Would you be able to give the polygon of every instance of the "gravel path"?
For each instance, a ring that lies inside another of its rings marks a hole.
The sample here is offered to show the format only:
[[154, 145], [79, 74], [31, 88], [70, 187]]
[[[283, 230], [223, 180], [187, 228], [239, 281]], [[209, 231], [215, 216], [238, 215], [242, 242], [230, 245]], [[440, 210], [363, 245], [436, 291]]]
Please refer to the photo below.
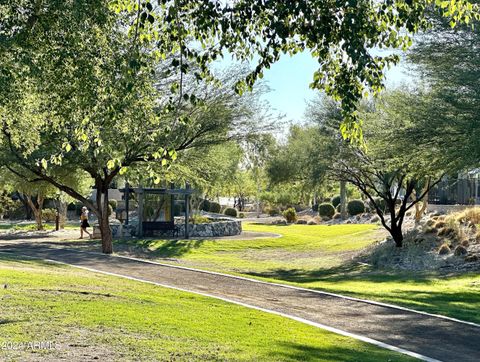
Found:
[[200, 293], [204, 293], [242, 303], [279, 312], [369, 338], [441, 361], [475, 362], [480, 360], [480, 327], [450, 320], [407, 311], [399, 309], [346, 299], [321, 293], [237, 278], [176, 267], [156, 264], [97, 253], [89, 253], [48, 244], [16, 243], [4, 243], [0, 244], [0, 252], [5, 252], [67, 263], [72, 265], [144, 280]]

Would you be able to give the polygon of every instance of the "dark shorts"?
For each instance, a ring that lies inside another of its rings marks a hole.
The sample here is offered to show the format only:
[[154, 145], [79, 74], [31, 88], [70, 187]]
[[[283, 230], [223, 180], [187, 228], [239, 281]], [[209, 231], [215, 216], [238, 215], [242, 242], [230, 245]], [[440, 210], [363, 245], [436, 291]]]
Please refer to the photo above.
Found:
[[89, 225], [88, 220], [82, 220], [81, 223], [81, 228], [83, 229], [87, 229], [85, 228], [90, 227], [90, 223]]

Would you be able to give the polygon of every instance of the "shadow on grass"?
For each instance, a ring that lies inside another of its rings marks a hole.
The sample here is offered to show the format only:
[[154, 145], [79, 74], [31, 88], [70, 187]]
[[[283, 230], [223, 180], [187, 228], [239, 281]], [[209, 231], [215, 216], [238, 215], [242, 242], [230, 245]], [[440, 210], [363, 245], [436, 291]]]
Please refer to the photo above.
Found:
[[420, 283], [422, 284], [434, 282], [432, 281], [440, 276], [435, 273], [427, 273], [397, 272], [381, 270], [375, 270], [368, 266], [361, 265], [355, 262], [349, 262], [341, 265], [329, 268], [323, 268], [311, 270], [297, 269], [276, 269], [263, 272], [247, 271], [244, 274], [265, 278], [270, 278], [297, 283], [309, 283], [322, 281], [329, 282], [365, 281], [378, 283], [387, 282], [402, 281], [412, 283]]
[[[373, 362], [378, 361], [388, 361], [399, 360], [399, 358], [393, 360], [394, 352], [373, 347], [367, 349], [359, 346], [356, 349], [352, 348], [346, 348], [339, 345], [336, 346], [316, 347], [306, 344], [290, 342], [280, 342], [275, 349], [275, 351], [270, 353], [271, 360], [306, 361], [322, 361], [326, 362], [347, 361], [369, 361]], [[404, 360], [409, 360], [406, 356]]]
[[40, 266], [54, 266], [60, 268], [68, 268], [68, 266], [61, 264], [53, 263], [49, 261], [44, 260], [40, 258], [32, 258], [21, 255], [16, 255], [14, 251], [9, 250], [5, 250], [0, 247], [0, 262], [4, 261], [7, 262], [13, 262], [21, 264], [31, 265], [33, 263]]
[[[352, 262], [338, 267], [313, 270], [287, 269], [278, 269], [265, 272], [244, 272], [251, 276], [293, 283], [300, 285], [304, 284], [311, 289], [354, 296], [362, 299], [379, 300], [393, 304], [402, 305], [432, 313], [445, 315], [460, 319], [480, 323], [480, 315], [478, 311], [480, 307], [480, 286], [476, 287], [452, 289], [434, 286], [438, 281], [444, 279], [454, 279], [460, 275], [448, 275], [431, 272], [430, 273], [374, 270], [368, 267], [356, 264]], [[396, 288], [394, 284], [388, 285], [388, 283], [405, 284], [408, 288]], [[343, 287], [335, 286], [352, 282], [356, 284], [347, 284]], [[472, 277], [479, 275], [471, 272]], [[314, 286], [310, 283], [320, 283]]]
[[55, 236], [53, 235], [48, 233], [48, 231], [41, 231], [41, 234], [36, 233], [32, 233], [28, 231], [20, 231], [10, 234], [0, 234], [0, 239], [3, 240], [21, 240], [40, 239], [51, 238]]
[[192, 249], [199, 248], [205, 240], [189, 240], [167, 239], [162, 240], [154, 239], [142, 239], [138, 240], [117, 240], [113, 243], [117, 246], [124, 246], [135, 249], [148, 253], [148, 258], [166, 258], [179, 257], [187, 253]]

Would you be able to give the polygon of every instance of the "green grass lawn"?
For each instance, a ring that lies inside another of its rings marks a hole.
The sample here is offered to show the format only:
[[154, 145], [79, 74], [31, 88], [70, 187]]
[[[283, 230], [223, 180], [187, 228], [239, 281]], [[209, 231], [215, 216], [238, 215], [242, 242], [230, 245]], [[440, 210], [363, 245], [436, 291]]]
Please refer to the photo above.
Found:
[[[24, 222], [20, 223], [10, 222], [2, 222], [0, 225], [0, 232], [5, 230], [5, 231], [9, 230], [22, 231], [32, 231], [37, 230], [35, 222]], [[55, 223], [43, 223], [44, 229], [47, 230], [55, 230]], [[65, 229], [69, 229], [70, 230], [75, 229], [79, 229], [79, 223], [76, 224], [70, 223], [65, 225]]]
[[189, 361], [197, 360], [222, 361], [377, 361], [406, 361], [411, 359], [399, 354], [278, 316], [250, 309], [218, 300], [147, 284], [38, 261], [27, 261], [0, 255], [0, 347], [10, 342], [54, 341], [59, 348], [49, 351], [9, 351], [0, 349], [0, 360], [49, 360], [66, 358], [70, 361], [97, 360], [154, 360]]
[[360, 250], [385, 236], [375, 225], [343, 225], [329, 226], [293, 225], [285, 226], [250, 224], [244, 224], [244, 230], [268, 232], [282, 234], [281, 238], [246, 240], [141, 240], [117, 242], [117, 250], [135, 247], [136, 256], [152, 258], [169, 263], [180, 263], [184, 265], [229, 273], [349, 295], [401, 305], [433, 313], [437, 313], [480, 323], [480, 275], [474, 273], [455, 275], [378, 270], [353, 262], [352, 257]]

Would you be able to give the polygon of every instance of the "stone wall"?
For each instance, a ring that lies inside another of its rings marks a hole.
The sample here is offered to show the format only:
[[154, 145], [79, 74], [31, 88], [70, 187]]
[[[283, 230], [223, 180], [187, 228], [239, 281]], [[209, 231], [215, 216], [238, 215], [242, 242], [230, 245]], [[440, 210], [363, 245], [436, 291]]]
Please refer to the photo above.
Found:
[[[216, 222], [197, 224], [189, 224], [189, 233], [190, 237], [210, 237], [231, 236], [238, 235], [242, 233], [242, 228], [241, 221], [233, 220], [221, 220]], [[184, 235], [184, 224], [178, 224], [180, 237]]]
[[[240, 220], [228, 219], [218, 219], [210, 223], [194, 224], [189, 224], [189, 237], [211, 237], [232, 236], [242, 234], [242, 225]], [[120, 237], [122, 233], [124, 237], [129, 237], [130, 235], [135, 236], [137, 232], [137, 224], [136, 220], [133, 220], [130, 225], [122, 227], [118, 221], [112, 221], [111, 226], [113, 237]], [[184, 236], [184, 227], [183, 220], [176, 220], [176, 224], [179, 228], [178, 237], [181, 238]], [[161, 233], [156, 231], [155, 236], [168, 236], [172, 234], [168, 232]], [[94, 228], [94, 233], [96, 232], [99, 238], [100, 232], [97, 224]]]

